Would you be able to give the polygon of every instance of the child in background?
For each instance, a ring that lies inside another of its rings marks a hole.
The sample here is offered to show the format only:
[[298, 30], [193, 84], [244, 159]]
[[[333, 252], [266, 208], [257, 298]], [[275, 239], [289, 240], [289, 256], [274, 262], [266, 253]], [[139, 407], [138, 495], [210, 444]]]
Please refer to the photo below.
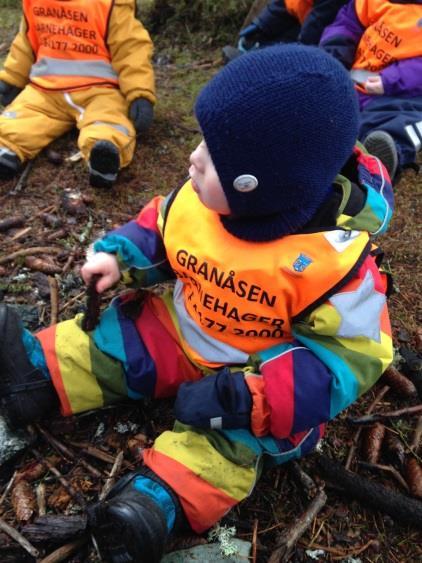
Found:
[[88, 334], [81, 329], [81, 315], [33, 334], [23, 329], [16, 314], [5, 305], [0, 306], [0, 359], [2, 413], [16, 425], [50, 414], [55, 400], [65, 416], [127, 398], [176, 396], [174, 429], [159, 436], [152, 447], [143, 451], [143, 466], [122, 478], [104, 501], [90, 507], [89, 522], [106, 561], [159, 562], [168, 536], [188, 526], [199, 534], [211, 527], [238, 503], [249, 496], [263, 469], [303, 456], [316, 446], [325, 424], [369, 389], [392, 361], [392, 345], [385, 293], [386, 283], [378, 267], [379, 253], [370, 239], [386, 230], [391, 217], [392, 189], [381, 162], [354, 144], [358, 128], [358, 110], [353, 85], [341, 64], [318, 48], [287, 44], [256, 50], [231, 62], [208, 83], [199, 96], [194, 109], [204, 138], [190, 156], [189, 181], [165, 197], [156, 196], [135, 219], [94, 243], [94, 254], [81, 269], [86, 284], [98, 274], [97, 289], [100, 293], [122, 280], [133, 288], [150, 286], [165, 280], [175, 280], [175, 287], [164, 295], [133, 292], [114, 300], [101, 316], [98, 326]]
[[359, 134], [369, 152], [379, 157], [384, 162], [392, 179], [405, 167], [416, 167], [416, 156], [422, 145], [422, 0], [352, 0], [342, 9], [333, 24], [324, 31], [321, 39], [320, 46], [343, 63], [346, 68], [351, 70], [351, 77], [356, 83], [361, 113], [361, 122]]
[[268, 4], [249, 25], [243, 28], [239, 34], [239, 39], [237, 49], [231, 46], [223, 47], [223, 55], [226, 60], [230, 60], [251, 49], [262, 47], [279, 42], [299, 42], [309, 45], [318, 45], [322, 33], [325, 27], [333, 22], [341, 6], [345, 4], [346, 0], [271, 0]]
[[154, 75], [151, 63], [152, 43], [148, 33], [135, 15], [136, 5], [134, 0], [24, 0], [21, 27], [11, 46], [9, 54], [0, 73], [0, 103], [6, 107], [0, 117], [0, 179], [9, 179], [19, 172], [24, 161], [35, 157], [41, 149], [76, 125], [79, 130], [78, 146], [89, 168], [91, 186], [110, 188], [115, 181], [120, 168], [128, 165], [132, 159], [138, 133], [142, 138], [152, 122], [155, 99]]

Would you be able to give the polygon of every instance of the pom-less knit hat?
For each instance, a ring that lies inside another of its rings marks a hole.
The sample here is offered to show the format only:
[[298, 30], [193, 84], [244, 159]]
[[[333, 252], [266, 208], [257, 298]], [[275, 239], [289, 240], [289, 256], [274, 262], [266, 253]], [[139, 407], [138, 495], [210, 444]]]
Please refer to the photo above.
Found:
[[272, 240], [301, 229], [313, 216], [331, 191], [331, 184], [351, 154], [358, 133], [358, 110], [355, 92], [347, 72], [338, 61], [318, 48], [298, 45], [279, 45], [250, 52], [234, 60], [221, 70], [202, 90], [196, 102], [195, 112], [214, 165], [228, 201], [232, 216], [220, 216], [224, 226], [234, 235], [247, 240], [259, 241]]

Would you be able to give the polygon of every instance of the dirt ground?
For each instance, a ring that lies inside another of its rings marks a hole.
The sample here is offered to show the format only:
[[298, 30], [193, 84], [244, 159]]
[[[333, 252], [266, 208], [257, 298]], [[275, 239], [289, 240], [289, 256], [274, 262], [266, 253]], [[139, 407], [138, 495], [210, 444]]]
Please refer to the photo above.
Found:
[[[154, 61], [159, 99], [154, 124], [147, 138], [139, 142], [133, 163], [122, 172], [113, 191], [103, 191], [89, 187], [83, 161], [73, 162], [67, 159], [78, 152], [76, 131], [56, 141], [34, 160], [25, 181], [19, 184], [19, 178], [0, 184], [0, 222], [13, 216], [22, 218], [17, 226], [0, 233], [0, 301], [18, 305], [26, 326], [33, 330], [49, 325], [56, 315], [62, 321], [85, 309], [85, 291], [78, 272], [89, 243], [106, 231], [127, 221], [155, 194], [164, 194], [179, 184], [187, 176], [188, 156], [201, 138], [192, 113], [193, 101], [200, 88], [221, 66], [220, 49], [204, 39], [198, 48], [155, 39], [156, 52]], [[68, 447], [67, 455], [41, 429], [34, 429], [36, 444], [0, 471], [0, 496], [16, 469], [23, 472], [33, 491], [44, 484], [49, 514], [60, 516], [84, 513], [77, 498], [68, 493], [52, 470], [42, 471], [33, 479], [28, 477], [28, 469], [35, 466], [37, 453], [52, 464], [88, 500], [96, 499], [119, 452], [123, 451], [124, 461], [120, 474], [132, 466], [138, 450], [171, 424], [171, 402], [149, 403], [141, 408], [131, 404], [64, 420], [57, 417], [47, 427], [50, 434]], [[416, 528], [402, 525], [387, 515], [341, 496], [331, 486], [327, 486], [328, 501], [299, 541], [291, 556], [292, 561], [406, 562], [422, 561], [422, 535]], [[394, 292], [389, 300], [396, 348], [403, 344], [413, 349], [421, 349], [419, 272], [421, 264], [420, 224], [422, 176], [410, 170], [405, 172], [396, 187], [396, 212], [389, 232], [379, 241], [385, 253], [385, 263], [394, 275]], [[236, 526], [236, 536], [253, 542], [255, 562], [266, 562], [275, 547], [279, 533], [299, 518], [309, 503], [288, 467], [280, 467], [265, 474], [253, 494], [225, 519], [225, 524]], [[347, 423], [347, 416], [364, 415], [380, 389], [380, 385], [331, 424], [323, 445], [324, 452], [344, 464], [356, 431]], [[364, 469], [358, 463], [361, 456], [359, 448], [351, 469], [393, 490], [405, 494], [404, 488], [391, 473]], [[25, 530], [25, 520], [18, 519], [16, 496], [9, 491], [0, 501], [0, 517], [18, 530]], [[0, 532], [0, 561], [36, 561], [25, 551]], [[408, 417], [388, 422], [390, 430], [401, 439], [408, 455], [417, 417]], [[90, 541], [79, 534], [80, 539], [69, 562], [99, 561]], [[417, 400], [398, 399], [389, 391], [376, 406], [377, 413], [418, 404]], [[77, 533], [35, 543], [42, 556], [75, 539]], [[3, 22], [0, 38], [0, 57], [4, 54], [16, 27], [16, 15]], [[302, 467], [318, 480], [312, 457], [302, 462]], [[88, 445], [96, 447], [96, 456], [87, 454]], [[87, 461], [98, 472], [88, 469], [81, 459]], [[420, 463], [417, 448], [412, 455]], [[109, 292], [104, 303], [114, 294]], [[44, 251], [30, 250], [45, 247]]]

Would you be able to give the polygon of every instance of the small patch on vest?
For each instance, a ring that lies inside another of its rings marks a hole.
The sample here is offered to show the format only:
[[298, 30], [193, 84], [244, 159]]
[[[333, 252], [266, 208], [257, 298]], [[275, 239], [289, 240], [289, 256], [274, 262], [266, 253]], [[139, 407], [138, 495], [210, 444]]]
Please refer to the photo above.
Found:
[[2, 116], [2, 117], [10, 119], [16, 119], [17, 115], [15, 111], [5, 111], [1, 114]]
[[293, 264], [293, 269], [297, 272], [303, 272], [313, 261], [313, 260], [304, 254], [300, 253], [298, 257]]

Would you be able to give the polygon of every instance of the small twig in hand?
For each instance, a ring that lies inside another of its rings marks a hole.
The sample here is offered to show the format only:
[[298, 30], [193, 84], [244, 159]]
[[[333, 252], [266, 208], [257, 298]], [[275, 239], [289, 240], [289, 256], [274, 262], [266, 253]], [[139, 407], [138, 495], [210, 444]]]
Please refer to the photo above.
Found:
[[[361, 433], [363, 428], [358, 428], [354, 435], [350, 449], [346, 460], [345, 467], [346, 469], [350, 469], [351, 463], [355, 454]], [[389, 390], [389, 386], [384, 386], [375, 397], [373, 401], [369, 407], [367, 411], [368, 414], [372, 413], [372, 412], [376, 406], [384, 396]]]
[[98, 323], [100, 314], [100, 310], [101, 298], [99, 293], [97, 292], [96, 285], [101, 276], [97, 274], [92, 276], [92, 277], [87, 288], [87, 301], [86, 306], [87, 310], [82, 320], [82, 328], [85, 332], [89, 332], [95, 329]]
[[120, 451], [116, 458], [115, 462], [112, 468], [101, 492], [100, 491], [99, 500], [102, 500], [106, 497], [113, 485], [116, 477], [120, 471], [123, 462], [123, 458], [124, 452]]
[[48, 276], [48, 280], [50, 291], [51, 317], [50, 315], [50, 326], [57, 324], [58, 320], [58, 308], [59, 310], [58, 295], [59, 291], [57, 279], [52, 276]]
[[8, 524], [2, 519], [0, 517], [0, 529], [2, 530], [17, 542], [24, 549], [29, 553], [32, 557], [37, 558], [39, 557], [39, 553], [37, 549], [16, 530]]
[[399, 417], [414, 415], [422, 412], [422, 405], [417, 405], [412, 407], [408, 407], [394, 411], [392, 411], [385, 413], [379, 413], [371, 415], [367, 415], [357, 418], [348, 418], [348, 422], [355, 424], [371, 424], [375, 422], [382, 421], [393, 418], [401, 418]]

